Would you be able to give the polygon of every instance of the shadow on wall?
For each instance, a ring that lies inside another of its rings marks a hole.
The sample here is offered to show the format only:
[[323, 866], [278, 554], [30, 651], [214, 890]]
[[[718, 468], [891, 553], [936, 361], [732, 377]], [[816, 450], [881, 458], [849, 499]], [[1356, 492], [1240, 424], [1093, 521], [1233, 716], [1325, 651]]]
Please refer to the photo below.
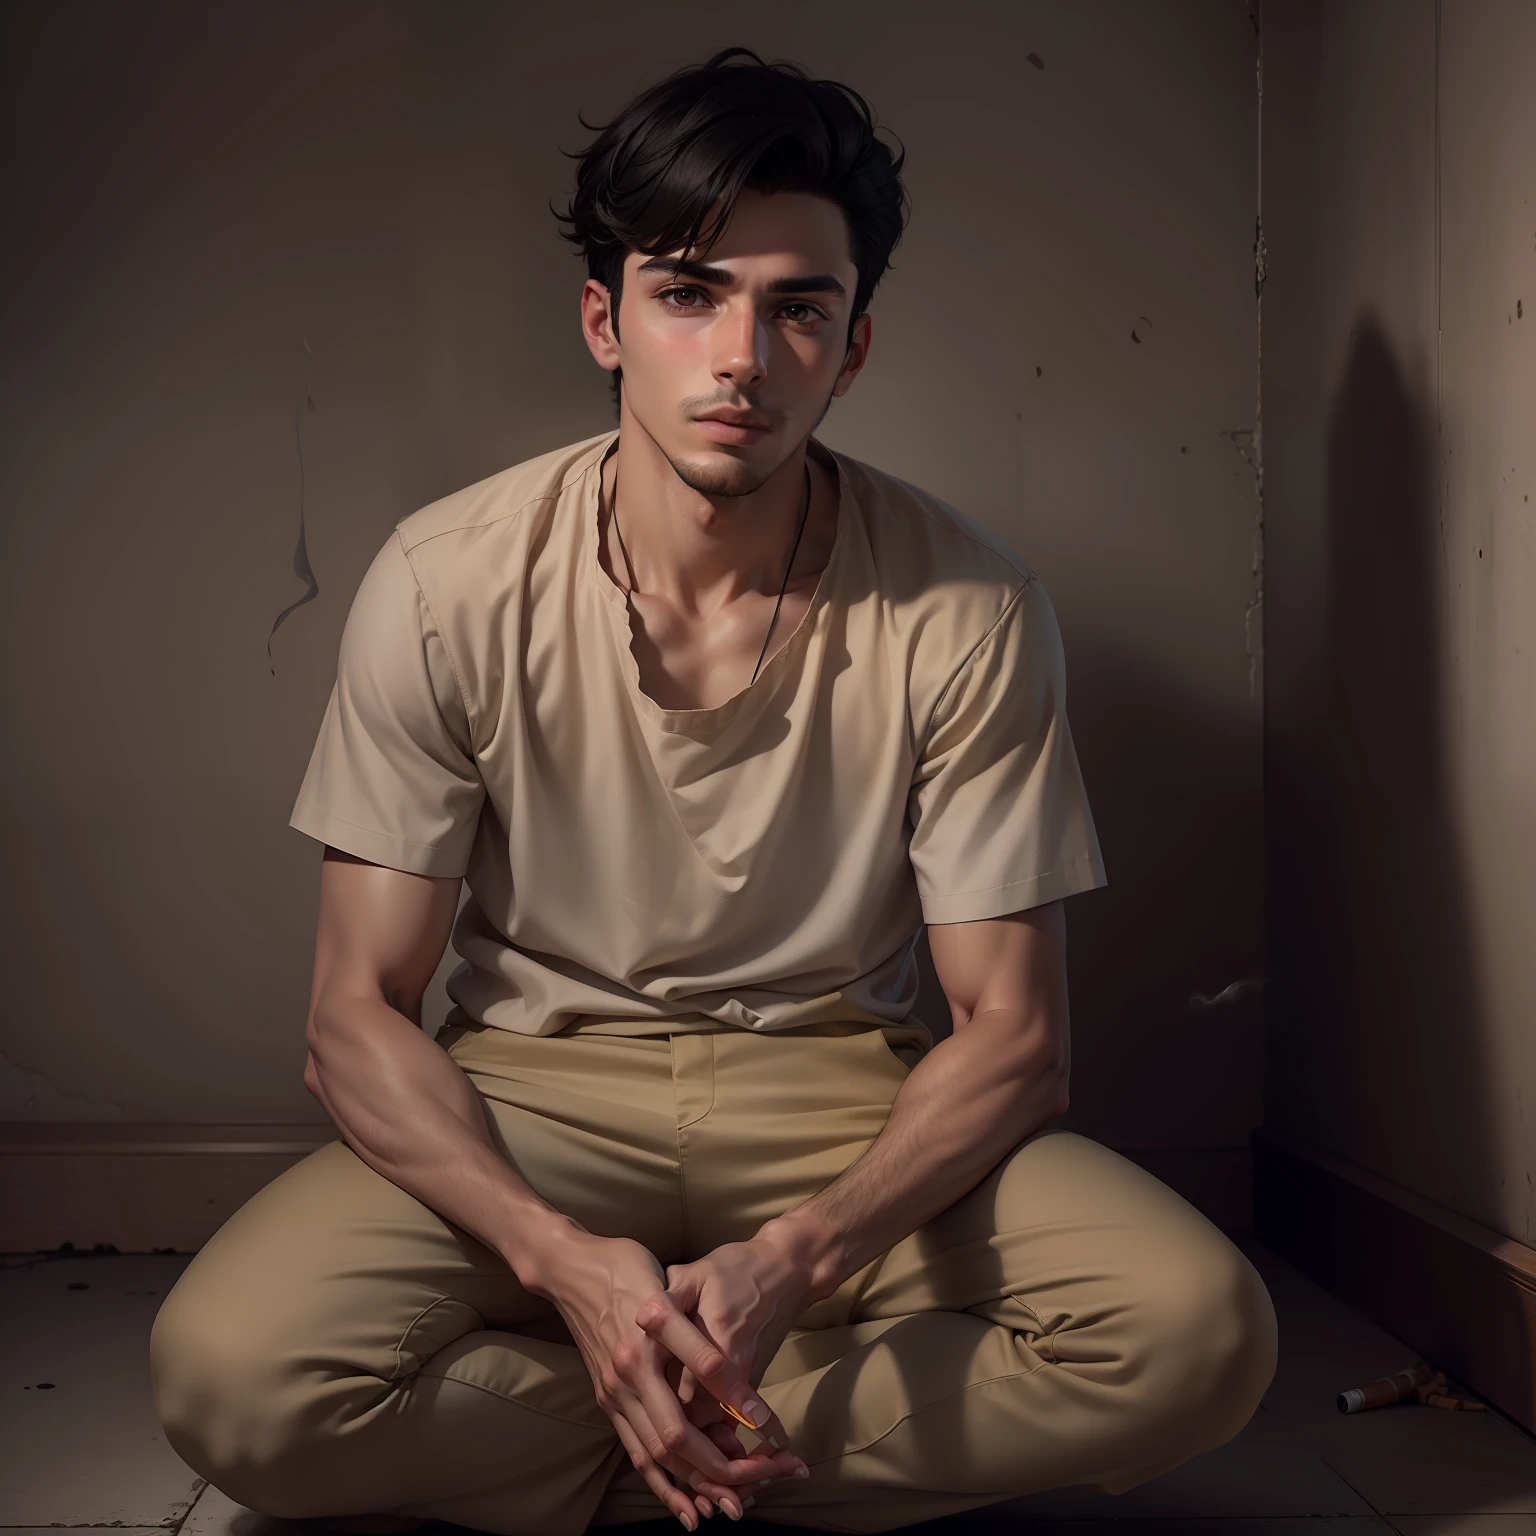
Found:
[[[1434, 408], [1411, 387], [1382, 327], [1367, 313], [1354, 326], [1343, 380], [1329, 412], [1327, 440], [1327, 575], [1320, 675], [1303, 753], [1289, 752], [1281, 791], [1290, 803], [1295, 835], [1271, 836], [1274, 1026], [1291, 1037], [1270, 1059], [1287, 1077], [1283, 1100], [1298, 1108], [1296, 1130], [1335, 1154], [1442, 1203], [1497, 1188], [1500, 1165], [1489, 1135], [1488, 1059], [1462, 853], [1447, 766], [1446, 640], [1441, 631], [1442, 538], [1437, 512]], [[1440, 1336], [1416, 1339], [1419, 1348], [1454, 1371], [1459, 1351], [1449, 1316]]]
[[[1485, 1180], [1498, 1177], [1491, 1149], [1481, 1144], [1486, 1123], [1481, 1021], [1462, 862], [1446, 774], [1438, 575], [1440, 554], [1430, 407], [1413, 399], [1385, 335], [1372, 319], [1358, 325], [1344, 381], [1331, 411], [1327, 449], [1330, 574], [1326, 604], [1324, 735], [1332, 747], [1325, 837], [1337, 875], [1319, 891], [1322, 946], [1317, 956], [1341, 1029], [1348, 1107], [1358, 1116], [1354, 1141], [1361, 1152], [1409, 1153], [1403, 1138], [1451, 1150]], [[1415, 1099], [1427, 1110], [1431, 1093], [1447, 1112], [1441, 1122], [1403, 1124]], [[1401, 1092], [1380, 1092], [1397, 1078]]]

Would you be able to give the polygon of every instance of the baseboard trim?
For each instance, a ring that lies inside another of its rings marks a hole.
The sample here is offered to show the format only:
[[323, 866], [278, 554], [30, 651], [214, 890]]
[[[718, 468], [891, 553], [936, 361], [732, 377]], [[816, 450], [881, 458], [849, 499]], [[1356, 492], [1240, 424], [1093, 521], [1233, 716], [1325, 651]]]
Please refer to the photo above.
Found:
[[1536, 1432], [1536, 1250], [1421, 1196], [1268, 1127], [1253, 1135], [1255, 1228], [1259, 1240], [1333, 1293], [1359, 1308], [1440, 1368], [1463, 1381], [1531, 1431]]
[[[284, 1170], [338, 1135], [331, 1124], [160, 1124], [0, 1122], [0, 1253], [29, 1254], [71, 1247], [77, 1251], [194, 1253], [244, 1202]], [[1246, 1232], [1252, 1228], [1251, 1155], [1248, 1148], [1130, 1148], [1121, 1152], [1178, 1192], [1225, 1232]]]
[[12, 1122], [0, 1124], [0, 1251], [13, 1254], [52, 1251], [70, 1244], [76, 1251], [195, 1252], [245, 1201], [284, 1170], [338, 1135], [331, 1124], [157, 1124]]

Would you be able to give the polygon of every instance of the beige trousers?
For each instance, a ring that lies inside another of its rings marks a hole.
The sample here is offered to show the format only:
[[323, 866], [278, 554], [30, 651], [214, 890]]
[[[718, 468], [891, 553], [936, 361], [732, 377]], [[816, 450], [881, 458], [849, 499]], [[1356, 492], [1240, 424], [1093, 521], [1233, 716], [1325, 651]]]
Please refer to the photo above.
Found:
[[[1086, 1484], [1119, 1493], [1231, 1438], [1250, 1418], [1276, 1367], [1277, 1323], [1265, 1286], [1242, 1254], [1194, 1208], [1130, 1161], [1077, 1133], [1050, 1128], [1024, 1140], [967, 1194], [802, 1314], [759, 1384], [811, 1473], [759, 1491], [752, 1518], [828, 1531], [881, 1532], [1051, 1487]], [[670, 1517], [631, 1464], [558, 1312], [526, 1291], [496, 1254], [376, 1172], [340, 1140], [317, 1150], [258, 1191], [201, 1249], [163, 1302], [150, 1337], [153, 1390], [169, 1443], [197, 1471], [243, 1506], [284, 1518], [387, 1512], [440, 1519], [508, 1536], [575, 1536], [589, 1527]], [[637, 1239], [665, 1266], [752, 1236], [763, 1222], [822, 1189], [874, 1141], [917, 1052], [859, 1022], [762, 1035], [735, 1028], [639, 1039], [589, 1034], [538, 1038], [456, 1022], [451, 1013], [442, 1043], [484, 1097], [500, 1148], [539, 1195], [595, 1233]]]

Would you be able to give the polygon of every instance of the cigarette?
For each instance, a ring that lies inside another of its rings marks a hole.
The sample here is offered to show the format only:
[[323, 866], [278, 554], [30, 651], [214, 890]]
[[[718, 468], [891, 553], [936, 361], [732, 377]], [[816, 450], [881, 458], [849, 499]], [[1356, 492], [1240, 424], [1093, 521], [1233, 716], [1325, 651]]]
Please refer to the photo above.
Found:
[[730, 1404], [721, 1400], [717, 1399], [718, 1405], [731, 1417], [744, 1426], [755, 1431], [759, 1428]]
[[1415, 1388], [1432, 1381], [1432, 1374], [1426, 1365], [1419, 1364], [1408, 1369], [1380, 1379], [1363, 1387], [1352, 1388], [1338, 1394], [1336, 1401], [1339, 1412], [1347, 1414], [1388, 1405], [1413, 1395]]

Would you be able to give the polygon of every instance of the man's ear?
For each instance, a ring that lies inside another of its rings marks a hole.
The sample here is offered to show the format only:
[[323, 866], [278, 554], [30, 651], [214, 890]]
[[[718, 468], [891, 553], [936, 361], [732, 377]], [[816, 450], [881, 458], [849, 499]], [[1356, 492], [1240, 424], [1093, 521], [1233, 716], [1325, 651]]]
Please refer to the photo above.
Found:
[[832, 391], [832, 398], [842, 397], [851, 386], [867, 360], [872, 332], [872, 322], [867, 311], [854, 321], [844, 361]]
[[611, 373], [621, 365], [616, 308], [608, 288], [590, 277], [583, 285], [580, 302], [581, 321], [583, 336], [594, 359], [604, 370]]

